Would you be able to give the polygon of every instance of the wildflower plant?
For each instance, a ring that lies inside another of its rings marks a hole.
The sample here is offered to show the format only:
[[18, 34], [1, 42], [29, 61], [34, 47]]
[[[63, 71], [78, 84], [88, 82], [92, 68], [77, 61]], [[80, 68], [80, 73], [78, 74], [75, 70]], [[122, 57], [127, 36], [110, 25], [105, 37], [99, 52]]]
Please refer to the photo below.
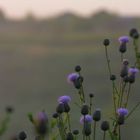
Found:
[[[81, 74], [82, 69], [79, 65], [75, 67], [75, 72], [68, 75], [67, 80], [78, 92], [79, 100], [76, 104], [79, 108], [79, 112], [82, 114], [79, 116], [79, 122], [77, 119], [77, 123], [81, 126], [81, 130], [73, 128], [72, 123], [72, 118], [70, 102], [73, 101], [69, 95], [65, 95], [61, 96], [57, 99], [58, 103], [55, 110], [50, 122], [49, 121], [48, 117], [44, 111], [39, 113], [35, 119], [31, 113], [28, 115], [29, 119], [33, 124], [36, 131], [36, 140], [43, 140], [47, 139], [52, 140], [59, 140], [57, 139], [66, 140], [93, 140], [100, 139], [105, 140], [107, 134], [109, 138], [110, 136], [110, 140], [122, 140], [121, 131], [122, 127], [135, 110], [140, 104], [140, 102], [136, 103], [136, 105], [132, 108], [128, 108], [130, 98], [131, 90], [131, 86], [136, 82], [136, 76], [139, 71], [140, 67], [140, 55], [137, 42], [138, 42], [139, 34], [135, 28], [130, 31], [130, 37], [126, 36], [121, 36], [118, 40], [120, 44], [119, 49], [121, 61], [121, 65], [120, 70], [118, 74], [114, 74], [111, 64], [111, 60], [109, 54], [108, 48], [110, 44], [110, 39], [104, 39], [103, 43], [105, 50], [105, 55], [109, 77], [112, 84], [112, 94], [113, 112], [111, 117], [106, 120], [102, 117], [102, 112], [100, 108], [96, 108], [93, 106], [94, 94], [91, 93], [87, 95], [84, 90], [83, 84], [84, 80], [82, 73]], [[136, 62], [130, 65], [129, 60], [125, 58], [125, 53], [127, 50], [127, 44], [130, 42], [131, 36], [133, 40], [134, 49], [136, 57]], [[96, 132], [97, 129], [100, 129], [101, 133], [103, 134], [102, 137], [99, 137]], [[24, 139], [26, 138], [24, 133]], [[115, 75], [119, 75], [119, 78], [117, 76]], [[118, 78], [119, 80], [115, 80]]]

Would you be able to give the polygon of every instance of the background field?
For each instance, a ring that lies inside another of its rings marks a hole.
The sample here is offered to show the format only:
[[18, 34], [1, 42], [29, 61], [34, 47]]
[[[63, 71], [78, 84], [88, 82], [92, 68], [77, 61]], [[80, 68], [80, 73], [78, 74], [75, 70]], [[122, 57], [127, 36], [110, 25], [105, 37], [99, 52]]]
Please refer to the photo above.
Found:
[[[115, 75], [116, 73], [119, 77], [120, 63], [120, 55], [118, 51], [118, 37], [121, 35], [128, 35], [131, 28], [136, 26], [140, 31], [140, 18], [136, 17], [120, 17], [117, 15], [108, 14], [104, 10], [88, 18], [84, 18], [68, 13], [53, 18], [40, 20], [41, 21], [35, 19], [31, 15], [21, 21], [10, 20], [3, 17], [0, 18], [0, 96], [1, 94], [0, 103], [0, 110], [1, 114], [4, 113], [4, 109], [6, 105], [12, 105], [15, 109], [15, 113], [13, 114], [9, 129], [2, 139], [10, 139], [11, 136], [22, 130], [26, 130], [28, 134], [32, 132], [32, 126], [27, 118], [27, 113], [32, 111], [35, 115], [40, 110], [45, 109], [49, 116], [55, 111], [55, 107], [57, 104], [57, 98], [61, 95], [67, 94], [72, 96], [72, 105], [76, 101], [78, 96], [76, 91], [73, 86], [68, 84], [66, 80], [68, 74], [73, 72], [75, 65], [81, 65], [82, 69], [82, 73], [84, 76], [84, 85], [85, 93], [88, 94], [92, 92], [95, 94], [94, 106], [103, 109], [103, 119], [107, 119], [111, 113], [111, 84], [109, 80], [104, 51], [104, 47], [101, 45], [105, 37], [111, 39], [111, 44], [109, 48], [113, 70]], [[129, 120], [126, 125], [126, 130], [123, 135], [124, 139], [128, 140], [137, 139], [140, 137], [139, 131], [140, 123], [140, 111], [139, 108]], [[138, 75], [136, 84], [132, 88], [131, 101], [130, 110], [139, 100], [139, 88], [140, 76]], [[125, 58], [130, 58], [130, 65], [133, 65], [134, 61], [134, 55], [132, 43], [131, 41], [128, 46], [128, 51], [125, 55]], [[75, 129], [79, 123], [79, 118], [80, 114], [77, 113], [78, 107], [72, 110], [74, 126]], [[33, 139], [31, 135], [29, 135], [29, 139]]]

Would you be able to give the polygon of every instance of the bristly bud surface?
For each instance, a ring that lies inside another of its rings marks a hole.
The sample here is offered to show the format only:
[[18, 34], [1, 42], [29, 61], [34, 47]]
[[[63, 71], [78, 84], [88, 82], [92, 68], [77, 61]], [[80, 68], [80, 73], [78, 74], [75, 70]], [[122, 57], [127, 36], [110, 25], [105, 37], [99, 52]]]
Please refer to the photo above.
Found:
[[83, 105], [81, 109], [81, 114], [83, 115], [87, 115], [89, 111], [89, 106], [87, 105]]
[[91, 124], [87, 123], [86, 122], [83, 129], [83, 133], [87, 136], [89, 136], [91, 133]]
[[63, 103], [59, 103], [56, 109], [56, 112], [60, 114], [62, 114], [63, 113], [65, 109], [64, 108], [64, 104]]
[[104, 46], [108, 46], [110, 43], [109, 39], [104, 39], [103, 44]]
[[116, 81], [116, 76], [115, 75], [111, 75], [110, 78], [110, 80], [114, 81], [115, 79]]
[[93, 92], [92, 94], [91, 92], [89, 95], [90, 98], [93, 98], [94, 96]]
[[94, 113], [93, 114], [93, 120], [96, 121], [100, 121], [101, 117], [101, 110], [100, 109], [96, 109]]
[[27, 137], [26, 133], [23, 131], [21, 133], [20, 131], [18, 138], [21, 140], [25, 140]]
[[67, 140], [74, 140], [73, 134], [70, 132], [68, 134], [67, 132], [66, 139]]
[[78, 64], [75, 68], [76, 73], [77, 72], [80, 72], [81, 70], [81, 68]]
[[73, 134], [76, 135], [80, 134], [79, 133], [79, 130], [75, 129], [74, 131], [73, 129]]
[[134, 39], [138, 39], [139, 38], [139, 34], [137, 30], [138, 29], [132, 28], [129, 33], [130, 37], [132, 37]]
[[109, 130], [109, 122], [107, 121], [103, 121], [101, 124], [101, 130], [105, 131]]

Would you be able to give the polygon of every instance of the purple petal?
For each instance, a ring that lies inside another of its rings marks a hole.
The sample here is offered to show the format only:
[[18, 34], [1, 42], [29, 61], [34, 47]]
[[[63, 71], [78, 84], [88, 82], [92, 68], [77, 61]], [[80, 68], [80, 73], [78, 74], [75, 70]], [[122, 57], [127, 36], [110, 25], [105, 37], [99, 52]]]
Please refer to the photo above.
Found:
[[58, 102], [61, 103], [67, 103], [71, 101], [71, 97], [66, 95], [62, 96], [61, 95], [58, 99]]
[[129, 37], [127, 36], [122, 36], [118, 39], [120, 43], [125, 43], [129, 42]]

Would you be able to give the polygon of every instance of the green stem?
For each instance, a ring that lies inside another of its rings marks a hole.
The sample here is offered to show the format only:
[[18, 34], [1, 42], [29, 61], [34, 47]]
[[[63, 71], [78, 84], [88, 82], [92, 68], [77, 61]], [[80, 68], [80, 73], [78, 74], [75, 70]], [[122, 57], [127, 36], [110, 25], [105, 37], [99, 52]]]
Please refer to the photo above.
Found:
[[123, 53], [121, 53], [121, 62], [123, 62]]
[[116, 101], [115, 88], [115, 84], [113, 80], [112, 84], [113, 88], [113, 99], [114, 109], [114, 113], [115, 117], [117, 117], [116, 114]]
[[83, 96], [83, 103], [85, 103], [85, 97], [83, 85], [81, 85], [81, 92]]
[[67, 113], [68, 125], [70, 133], [71, 131], [71, 126], [70, 121], [70, 117], [69, 113]]
[[107, 63], [109, 72], [110, 77], [111, 76], [111, 72], [110, 61], [108, 54], [107, 46], [105, 46], [105, 51]]
[[90, 136], [88, 136], [88, 140], [90, 140]]
[[128, 102], [130, 95], [131, 83], [129, 83], [128, 92], [127, 91], [126, 102], [124, 106], [126, 107], [124, 108], [126, 108], [128, 104]]
[[66, 135], [64, 126], [63, 122], [62, 117], [63, 116], [59, 115], [59, 132], [62, 140], [65, 140], [65, 133]]
[[96, 138], [96, 122], [95, 120], [94, 125], [93, 136], [93, 140], [97, 139]]
[[136, 109], [140, 104], [140, 102], [138, 102], [132, 109], [125, 119], [125, 120], [128, 119], [128, 118]]
[[106, 134], [106, 132], [104, 130], [103, 136], [103, 140], [105, 140]]
[[92, 102], [92, 98], [90, 98], [90, 103], [89, 108], [89, 112], [90, 116], [92, 113], [91, 108], [92, 110], [92, 104], [93, 106]]
[[119, 130], [119, 140], [121, 140], [121, 131], [120, 124], [118, 128]]
[[[83, 96], [81, 98], [83, 103], [85, 103], [85, 95], [83, 85], [81, 82], [80, 94]], [[81, 73], [79, 71], [79, 76], [81, 76]]]
[[85, 140], [85, 114], [84, 116], [84, 120], [83, 133], [83, 140]]
[[124, 92], [126, 85], [126, 84], [125, 82], [122, 86], [122, 88], [120, 96], [120, 103], [119, 107], [123, 106], [122, 105]]
[[135, 63], [138, 68], [140, 69], [140, 57], [138, 56], [139, 52], [137, 42], [136, 41], [138, 40], [134, 39], [133, 42], [135, 53], [136, 63]]
[[122, 92], [122, 89], [123, 85], [122, 87], [123, 83], [123, 79], [120, 77], [119, 90], [119, 95], [118, 99], [117, 108], [121, 107], [120, 106], [120, 102], [121, 98], [122, 94], [121, 96]]

